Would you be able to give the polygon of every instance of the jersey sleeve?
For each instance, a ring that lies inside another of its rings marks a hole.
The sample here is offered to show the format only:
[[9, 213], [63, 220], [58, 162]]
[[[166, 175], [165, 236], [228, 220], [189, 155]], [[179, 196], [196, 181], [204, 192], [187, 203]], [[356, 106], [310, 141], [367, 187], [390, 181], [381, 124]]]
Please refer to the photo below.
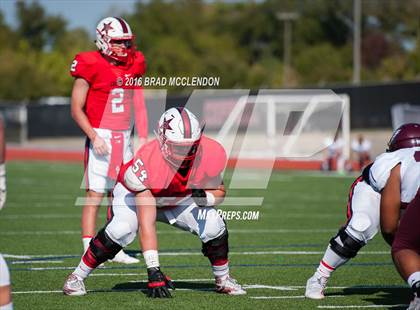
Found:
[[149, 188], [149, 184], [148, 175], [143, 160], [137, 155], [129, 162], [122, 167], [120, 174], [119, 181], [129, 190], [133, 192], [141, 192]]
[[218, 142], [209, 139], [210, 143], [208, 143], [208, 147], [205, 151], [210, 155], [209, 158], [205, 161], [207, 166], [207, 173], [209, 177], [219, 177], [220, 175], [223, 171], [226, 165], [227, 161], [227, 156], [225, 151], [222, 145], [221, 146]]
[[94, 57], [90, 57], [86, 54], [82, 53], [76, 55], [71, 65], [70, 69], [70, 73], [73, 77], [78, 78], [82, 78], [86, 80], [87, 82], [92, 83], [95, 73], [95, 62], [93, 58]]
[[135, 67], [136, 72], [136, 76], [143, 76], [146, 72], [147, 67], [146, 65], [146, 61], [144, 56], [140, 51], [136, 51], [135, 62], [136, 69]]
[[369, 174], [369, 182], [373, 189], [377, 192], [381, 192], [385, 186], [387, 182], [390, 175], [391, 170], [397, 165], [401, 162], [397, 152], [387, 152], [389, 153], [384, 153], [377, 157], [374, 162], [370, 169]]

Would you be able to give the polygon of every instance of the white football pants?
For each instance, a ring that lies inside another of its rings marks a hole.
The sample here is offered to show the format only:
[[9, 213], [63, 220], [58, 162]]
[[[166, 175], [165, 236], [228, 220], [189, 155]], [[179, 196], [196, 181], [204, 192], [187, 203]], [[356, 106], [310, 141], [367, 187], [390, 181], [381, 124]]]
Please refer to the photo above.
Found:
[[[225, 223], [215, 208], [209, 207], [198, 207], [191, 197], [187, 197], [176, 206], [168, 210], [161, 210], [157, 209], [157, 221], [166, 223], [199, 236], [200, 240], [205, 243], [222, 235], [226, 229]], [[138, 226], [134, 194], [127, 190], [122, 184], [118, 183], [114, 189], [113, 196], [112, 215], [112, 219], [107, 225], [105, 231], [112, 240], [123, 247], [129, 245], [136, 237]], [[201, 215], [206, 214], [206, 216]]]

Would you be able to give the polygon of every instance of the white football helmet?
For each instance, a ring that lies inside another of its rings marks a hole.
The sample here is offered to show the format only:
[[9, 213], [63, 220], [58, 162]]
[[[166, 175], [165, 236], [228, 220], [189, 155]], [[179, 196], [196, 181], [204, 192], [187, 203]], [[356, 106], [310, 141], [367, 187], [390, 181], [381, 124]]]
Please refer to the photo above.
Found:
[[191, 166], [197, 153], [200, 141], [204, 127], [200, 123], [195, 115], [185, 108], [181, 107], [174, 108], [171, 108], [164, 112], [159, 121], [157, 136], [160, 144], [161, 150], [166, 160], [176, 168], [186, 168]]
[[95, 42], [98, 48], [101, 53], [118, 61], [125, 63], [129, 61], [135, 49], [134, 46], [134, 36], [129, 25], [124, 19], [117, 17], [107, 17], [99, 22], [96, 28], [96, 40]]

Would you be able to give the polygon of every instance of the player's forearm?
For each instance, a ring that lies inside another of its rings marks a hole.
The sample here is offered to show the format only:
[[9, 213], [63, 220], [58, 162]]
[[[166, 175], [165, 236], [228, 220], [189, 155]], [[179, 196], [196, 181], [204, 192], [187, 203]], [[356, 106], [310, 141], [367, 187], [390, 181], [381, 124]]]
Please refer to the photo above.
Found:
[[158, 250], [158, 245], [156, 227], [156, 207], [155, 200], [149, 190], [136, 194], [137, 215], [139, 226], [139, 232], [140, 244], [143, 251], [154, 250]]
[[391, 246], [395, 235], [397, 231], [398, 227], [398, 218], [396, 215], [392, 214], [386, 209], [382, 206], [381, 205], [380, 226], [382, 235], [385, 241]]
[[381, 232], [384, 239], [387, 243], [391, 246], [398, 228], [399, 219], [397, 214], [393, 214], [390, 212], [382, 205], [381, 207], [380, 224]]
[[86, 135], [90, 140], [94, 140], [96, 133], [92, 126], [91, 125], [85, 113], [82, 109], [75, 107], [74, 109], [72, 106], [71, 114], [76, 123], [79, 127]]
[[157, 239], [156, 228], [154, 224], [153, 225], [147, 226], [142, 225], [144, 226], [142, 228], [141, 224], [139, 228], [140, 235], [140, 239], [141, 247], [143, 251], [154, 250], [158, 251], [158, 243]]
[[87, 94], [88, 94], [90, 86], [88, 82], [82, 78], [76, 78], [73, 86], [71, 100], [71, 113], [72, 117], [80, 128], [82, 129], [89, 139], [93, 140], [95, 138], [96, 134], [91, 125], [84, 110], [84, 107], [86, 103]]
[[1, 306], [6, 305], [10, 303], [11, 303], [12, 299], [11, 294], [11, 289], [10, 285], [6, 285], [8, 286], [0, 286], [0, 309], [1, 307]]
[[381, 232], [385, 240], [388, 244], [392, 245], [393, 240], [398, 228], [399, 223], [400, 211], [401, 207], [400, 202], [400, 179], [399, 166], [395, 166], [391, 171], [390, 175], [384, 188], [381, 193], [380, 212], [380, 222]]
[[388, 245], [392, 246], [392, 245], [395, 235], [396, 234], [382, 231], [382, 235], [385, 241], [386, 241]]

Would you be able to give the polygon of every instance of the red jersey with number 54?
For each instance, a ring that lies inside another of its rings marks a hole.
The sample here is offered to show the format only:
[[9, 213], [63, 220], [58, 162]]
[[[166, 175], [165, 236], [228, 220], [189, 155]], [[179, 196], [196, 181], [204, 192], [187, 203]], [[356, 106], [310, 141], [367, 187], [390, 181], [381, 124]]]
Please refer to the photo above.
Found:
[[130, 128], [131, 106], [142, 100], [143, 96], [141, 88], [138, 84], [139, 78], [146, 72], [146, 65], [144, 56], [141, 52], [136, 51], [132, 61], [126, 65], [115, 65], [106, 60], [99, 51], [90, 51], [77, 54], [71, 65], [70, 72], [73, 77], [85, 79], [90, 85], [86, 100], [85, 111], [92, 127], [97, 128], [102, 128], [114, 130], [126, 130]]
[[[184, 174], [178, 171], [166, 161], [161, 152], [159, 142], [155, 139], [141, 147], [131, 161], [121, 167], [118, 181], [131, 191], [135, 191], [129, 183], [136, 183], [140, 190], [149, 189], [157, 200], [158, 207], [173, 206], [181, 199], [190, 195], [192, 188], [209, 189], [215, 189], [222, 184], [221, 174], [225, 167], [227, 159], [224, 149], [219, 143], [212, 139], [205, 136], [202, 136], [195, 160], [193, 166]], [[127, 180], [127, 171], [133, 177], [137, 180]]]

